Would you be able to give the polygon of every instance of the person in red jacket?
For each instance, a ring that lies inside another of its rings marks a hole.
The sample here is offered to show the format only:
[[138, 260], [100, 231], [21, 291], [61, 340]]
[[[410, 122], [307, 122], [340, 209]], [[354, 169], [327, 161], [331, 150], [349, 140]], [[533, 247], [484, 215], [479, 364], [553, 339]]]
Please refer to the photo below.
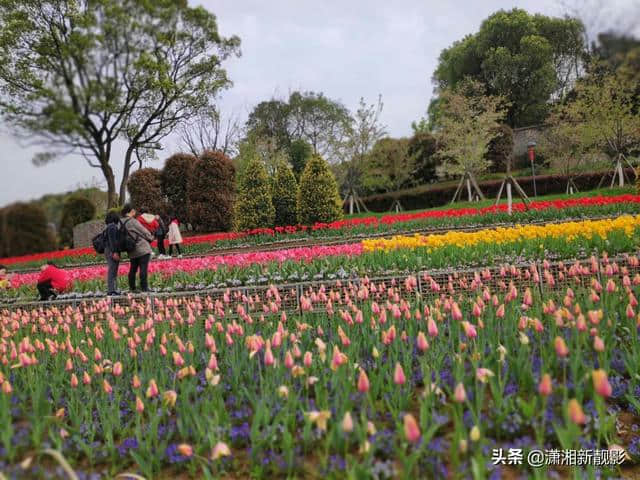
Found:
[[37, 287], [41, 301], [46, 301], [56, 297], [57, 294], [67, 291], [71, 285], [71, 281], [68, 272], [57, 267], [51, 262], [47, 262], [47, 264], [41, 266], [41, 272], [38, 279]]

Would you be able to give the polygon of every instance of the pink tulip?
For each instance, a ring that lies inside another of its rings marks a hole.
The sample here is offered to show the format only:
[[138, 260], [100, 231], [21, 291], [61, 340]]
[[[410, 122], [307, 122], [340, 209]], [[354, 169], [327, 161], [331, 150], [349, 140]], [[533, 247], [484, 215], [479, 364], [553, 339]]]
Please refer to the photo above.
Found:
[[146, 393], [147, 398], [154, 398], [159, 395], [159, 390], [157, 385], [155, 379], [151, 379], [147, 390]]
[[143, 402], [139, 396], [136, 396], [136, 412], [141, 413], [143, 413], [145, 407]]
[[568, 415], [570, 420], [574, 423], [578, 425], [582, 425], [586, 423], [586, 417], [581, 406], [579, 402], [574, 398], [569, 401], [568, 406]]
[[421, 434], [420, 429], [416, 420], [412, 414], [405, 414], [403, 419], [404, 421], [404, 433], [406, 438], [408, 442], [416, 444], [420, 440]]
[[271, 366], [275, 364], [275, 359], [272, 352], [269, 342], [267, 342], [267, 344], [264, 355], [264, 362], [266, 366]]
[[432, 317], [429, 317], [428, 322], [428, 328], [427, 328], [429, 336], [434, 337], [438, 336], [438, 329], [436, 324]]
[[78, 379], [75, 373], [74, 372], [71, 376], [70, 384], [72, 388], [77, 388], [77, 387], [79, 383]]
[[549, 396], [552, 392], [552, 383], [551, 376], [548, 374], [544, 374], [542, 377], [538, 387], [538, 390], [541, 396]]
[[309, 367], [312, 365], [312, 352], [308, 351], [306, 351], [303, 358], [303, 362], [304, 366], [308, 368]]
[[556, 336], [554, 342], [554, 346], [557, 356], [562, 357], [566, 357], [569, 353], [568, 347], [567, 346], [563, 338], [559, 336]]
[[362, 368], [359, 375], [357, 384], [357, 388], [360, 393], [364, 393], [368, 392], [370, 387], [369, 380], [366, 373]]
[[603, 369], [600, 369], [592, 371], [592, 377], [594, 389], [597, 394], [605, 398], [611, 397], [612, 392], [612, 388], [608, 380], [607, 374]]
[[123, 374], [123, 367], [121, 362], [117, 362], [113, 365], [113, 369], [112, 371], [113, 375], [117, 377]]
[[397, 385], [402, 385], [406, 382], [406, 378], [403, 370], [402, 367], [398, 361], [395, 366], [394, 375], [394, 383]]
[[595, 335], [593, 343], [593, 347], [596, 352], [603, 352], [605, 349], [605, 345], [603, 339], [597, 335]]
[[424, 333], [420, 331], [417, 336], [416, 344], [418, 349], [423, 352], [427, 350], [429, 348], [429, 344]]
[[292, 368], [294, 364], [294, 360], [292, 355], [290, 351], [287, 351], [285, 355], [284, 364], [287, 369], [291, 369]]
[[463, 403], [466, 399], [466, 392], [463, 384], [461, 382], [456, 385], [454, 392], [454, 401], [458, 403]]
[[474, 325], [467, 321], [463, 321], [462, 323], [463, 329], [465, 333], [466, 336], [472, 339], [477, 337], [477, 333], [476, 329]]

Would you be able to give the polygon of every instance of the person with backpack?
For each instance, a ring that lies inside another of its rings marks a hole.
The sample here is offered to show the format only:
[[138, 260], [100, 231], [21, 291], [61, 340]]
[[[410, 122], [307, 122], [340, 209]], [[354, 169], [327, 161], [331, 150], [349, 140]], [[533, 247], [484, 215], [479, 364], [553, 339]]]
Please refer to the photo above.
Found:
[[112, 296], [121, 294], [117, 290], [117, 279], [120, 260], [119, 230], [121, 226], [119, 216], [115, 211], [108, 212], [105, 220], [106, 228], [103, 233], [104, 253], [107, 263], [107, 295]]
[[135, 244], [132, 249], [127, 251], [130, 261], [130, 267], [128, 277], [129, 287], [132, 292], [136, 290], [136, 275], [138, 270], [140, 270], [140, 287], [141, 291], [145, 292], [149, 291], [147, 278], [148, 274], [148, 267], [152, 251], [150, 244], [154, 238], [152, 234], [136, 219], [136, 210], [131, 205], [127, 204], [122, 208], [123, 223], [124, 231], [135, 240]]
[[160, 215], [156, 215], [155, 218], [158, 225], [154, 233], [156, 239], [159, 256], [157, 257], [160, 259], [170, 258], [166, 254], [164, 240], [167, 235], [167, 229], [165, 223]]
[[179, 227], [179, 223], [178, 219], [174, 217], [171, 222], [169, 226], [168, 232], [169, 246], [169, 256], [171, 256], [173, 252], [173, 247], [175, 246], [177, 250], [179, 257], [183, 257], [182, 256], [180, 245], [183, 241]]

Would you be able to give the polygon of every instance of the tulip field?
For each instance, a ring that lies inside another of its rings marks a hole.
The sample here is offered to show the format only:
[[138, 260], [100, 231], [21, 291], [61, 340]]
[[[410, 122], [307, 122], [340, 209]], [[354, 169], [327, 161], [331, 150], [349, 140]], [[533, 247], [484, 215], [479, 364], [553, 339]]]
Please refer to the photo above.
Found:
[[[387, 224], [377, 219], [358, 239], [346, 234], [342, 243], [261, 251], [257, 240], [252, 251], [222, 254], [210, 251], [196, 257], [151, 262], [152, 295], [108, 298], [94, 293], [104, 281], [104, 265], [68, 266], [75, 291], [49, 303], [24, 303], [35, 295], [36, 272], [15, 273], [0, 310], [0, 479], [23, 478], [115, 479], [286, 478], [368, 479], [423, 478], [620, 478], [637, 476], [640, 459], [640, 214], [640, 196], [625, 196], [623, 200], [577, 205], [519, 212], [507, 223], [500, 212], [469, 213], [440, 219], [441, 225], [455, 227], [455, 219], [474, 218], [470, 230], [407, 232], [407, 226], [376, 236]], [[605, 462], [561, 463], [561, 452], [607, 452]], [[533, 465], [526, 456], [533, 451], [545, 452], [546, 461]], [[522, 452], [520, 461], [505, 452]]]

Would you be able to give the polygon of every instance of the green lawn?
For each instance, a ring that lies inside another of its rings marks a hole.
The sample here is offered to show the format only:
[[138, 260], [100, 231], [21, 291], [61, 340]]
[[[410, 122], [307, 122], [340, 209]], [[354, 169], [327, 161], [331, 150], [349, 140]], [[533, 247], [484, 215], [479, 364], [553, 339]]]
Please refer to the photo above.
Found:
[[[591, 197], [600, 195], [605, 196], [612, 196], [632, 193], [636, 193], [636, 186], [626, 186], [621, 188], [618, 187], [612, 188], [607, 187], [589, 191], [577, 193], [572, 195], [558, 194], [534, 197], [530, 197], [531, 200], [540, 201], [544, 201], [568, 198], [580, 198]], [[453, 204], [449, 203], [442, 206], [425, 209], [403, 211], [402, 213], [412, 213], [431, 210], [443, 210], [453, 208], [466, 208], [470, 207], [479, 208], [495, 205], [495, 198], [476, 202], [461, 201]], [[380, 217], [395, 212], [370, 212], [358, 213], [351, 215], [346, 215], [346, 218], [356, 218], [373, 216]], [[520, 197], [514, 196], [514, 204], [521, 203]], [[500, 202], [501, 204], [508, 202], [503, 191], [503, 197]]]

